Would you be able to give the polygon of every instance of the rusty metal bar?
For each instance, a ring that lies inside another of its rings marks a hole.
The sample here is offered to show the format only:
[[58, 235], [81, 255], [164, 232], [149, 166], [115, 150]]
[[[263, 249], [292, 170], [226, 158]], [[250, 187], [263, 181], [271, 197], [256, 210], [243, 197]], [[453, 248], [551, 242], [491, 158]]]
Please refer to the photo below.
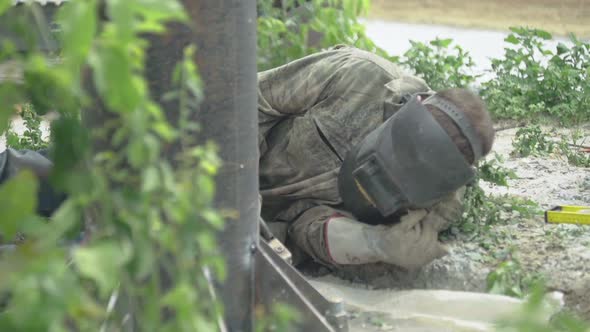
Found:
[[348, 317], [341, 302], [332, 302], [327, 300], [315, 289], [289, 264], [274, 252], [270, 246], [264, 241], [260, 241], [260, 245], [256, 262], [256, 304], [261, 306], [265, 312], [270, 312], [276, 303], [286, 304], [297, 311], [300, 316], [300, 320], [291, 323], [294, 330], [301, 331], [328, 332], [343, 332], [348, 331]]

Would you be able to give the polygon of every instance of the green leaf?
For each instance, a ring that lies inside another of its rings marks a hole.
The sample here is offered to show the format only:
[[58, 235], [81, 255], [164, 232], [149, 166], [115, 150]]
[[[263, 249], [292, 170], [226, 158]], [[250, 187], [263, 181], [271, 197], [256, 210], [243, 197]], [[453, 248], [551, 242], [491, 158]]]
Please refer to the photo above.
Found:
[[163, 160], [160, 164], [160, 168], [162, 183], [164, 187], [165, 188], [170, 191], [172, 191], [176, 190], [175, 175], [173, 170], [169, 163]]
[[151, 134], [148, 134], [144, 136], [144, 140], [150, 161], [154, 161], [159, 158], [158, 157], [160, 153], [161, 145], [161, 143], [156, 136]]
[[512, 44], [519, 44], [520, 42], [518, 38], [515, 35], [511, 34], [509, 36], [504, 39], [504, 41], [505, 41]]
[[10, 122], [11, 118], [15, 112], [15, 106], [25, 101], [24, 96], [21, 88], [17, 85], [13, 83], [4, 83], [0, 85], [0, 133], [4, 133], [8, 129]]
[[130, 44], [134, 38], [134, 26], [137, 21], [134, 15], [134, 11], [129, 4], [137, 1], [108, 0], [104, 2], [107, 4], [107, 9], [109, 18], [112, 22], [109, 26], [114, 34], [112, 40], [125, 44]]
[[197, 186], [199, 189], [200, 195], [200, 199], [208, 203], [213, 199], [215, 191], [215, 181], [210, 177], [204, 176], [200, 176], [197, 180]]
[[159, 172], [157, 168], [153, 166], [148, 166], [145, 170], [143, 174], [142, 189], [143, 192], [149, 192], [154, 191], [158, 187], [160, 183], [160, 179]]
[[138, 30], [144, 32], [161, 32], [165, 30], [165, 26], [163, 23], [173, 20], [183, 22], [187, 21], [188, 17], [182, 5], [177, 1], [145, 0], [133, 1], [131, 8], [137, 13], [143, 16], [143, 19], [138, 27]]
[[70, 92], [71, 79], [65, 71], [52, 67], [46, 58], [38, 54], [28, 58], [26, 65], [24, 74], [25, 84], [30, 101], [36, 113], [41, 115], [51, 111], [71, 112], [76, 108]]
[[430, 44], [434, 46], [442, 47], [443, 48], [447, 48], [452, 42], [454, 40], [450, 38], [446, 39], [438, 39], [437, 37], [437, 39], [430, 41]]
[[0, 15], [4, 14], [5, 11], [13, 5], [13, 0], [0, 0]]
[[63, 239], [72, 240], [77, 239], [80, 235], [84, 228], [83, 221], [84, 220], [80, 209], [73, 200], [66, 200], [53, 215], [51, 225], [49, 228], [49, 232], [43, 235], [39, 234], [39, 238], [49, 246], [50, 245], [54, 244]]
[[63, 57], [66, 59], [75, 59], [76, 62], [81, 61], [86, 57], [91, 47], [97, 28], [97, 12], [96, 0], [90, 0], [86, 1], [74, 1], [65, 6], [61, 6], [59, 14], [59, 21], [61, 29], [60, 35], [62, 40], [63, 50]]
[[199, 252], [206, 254], [207, 253], [212, 253], [217, 247], [217, 241], [215, 236], [213, 233], [205, 232], [201, 232], [196, 235], [197, 242], [199, 245]]
[[551, 33], [548, 32], [540, 29], [535, 29], [535, 35], [543, 39], [547, 40], [552, 39], [552, 37]]
[[137, 168], [140, 166], [145, 164], [148, 160], [149, 155], [146, 147], [143, 141], [139, 139], [133, 139], [127, 147], [127, 156], [130, 163], [133, 167]]
[[564, 44], [560, 42], [557, 46], [556, 48], [558, 56], [569, 52], [570, 51], [569, 47], [568, 47]]
[[95, 83], [102, 97], [110, 108], [111, 111], [124, 113], [134, 111], [141, 102], [143, 90], [137, 79], [133, 73], [133, 61], [125, 46], [120, 44], [109, 44], [98, 48], [94, 54], [91, 54], [90, 63], [94, 71], [94, 76]]
[[156, 262], [155, 250], [149, 237], [140, 236], [135, 239], [133, 243], [135, 250], [138, 254], [135, 257], [133, 263], [133, 270], [137, 279], [142, 279], [148, 276], [153, 273], [154, 266]]
[[80, 273], [84, 276], [95, 281], [98, 286], [100, 291], [104, 295], [113, 290], [119, 280], [121, 273], [120, 268], [129, 261], [132, 252], [130, 245], [119, 245], [111, 241], [105, 241], [90, 246], [77, 248], [73, 254], [73, 259]]
[[176, 131], [175, 130], [171, 125], [164, 121], [159, 121], [153, 125], [154, 131], [163, 139], [168, 142], [172, 142], [178, 136]]
[[522, 27], [509, 27], [509, 30], [519, 35], [522, 35], [526, 34], [527, 29]]
[[162, 303], [178, 310], [184, 308], [191, 307], [196, 299], [195, 295], [196, 295], [195, 291], [192, 286], [184, 282], [178, 284], [163, 297]]
[[217, 212], [211, 209], [205, 209], [202, 213], [203, 218], [211, 225], [216, 229], [219, 230], [223, 229], [224, 221], [223, 217]]
[[[82, 127], [79, 119], [73, 116], [65, 115], [52, 123], [51, 139], [53, 148], [52, 155], [59, 157], [52, 158], [54, 162], [53, 173], [54, 183], [62, 183], [62, 186], [65, 185], [65, 179], [72, 179], [72, 170], [82, 162], [88, 153], [90, 145], [88, 130]], [[78, 182], [77, 185], [85, 185]], [[88, 179], [88, 175], [84, 178]]]
[[519, 297], [519, 298], [524, 296], [523, 292], [520, 286], [520, 285], [516, 284], [518, 285], [513, 285], [510, 289], [510, 293], [514, 296]]
[[0, 211], [2, 211], [2, 216], [0, 219], [0, 232], [7, 240], [11, 241], [25, 219], [29, 217], [33, 217], [35, 213], [37, 205], [37, 179], [33, 173], [27, 170], [21, 170], [20, 172], [0, 186]]

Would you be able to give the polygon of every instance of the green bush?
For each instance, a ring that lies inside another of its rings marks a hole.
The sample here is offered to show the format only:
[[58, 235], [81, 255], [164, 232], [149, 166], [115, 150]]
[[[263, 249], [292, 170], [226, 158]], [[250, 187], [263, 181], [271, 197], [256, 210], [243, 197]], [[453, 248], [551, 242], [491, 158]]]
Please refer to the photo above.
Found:
[[[573, 35], [570, 36], [571, 48], [560, 42], [553, 51], [546, 46], [546, 41], [553, 37], [544, 30], [519, 27], [513, 27], [505, 40], [511, 46], [506, 48], [503, 58], [492, 59], [491, 73], [495, 76], [481, 84], [480, 92], [495, 119], [531, 120], [543, 117], [556, 120], [562, 123], [579, 123], [590, 120], [590, 84], [588, 83], [590, 70], [590, 43], [581, 41]], [[470, 69], [475, 65], [468, 52], [458, 45], [451, 47], [452, 39], [437, 39], [426, 43], [411, 41], [411, 48], [401, 56], [391, 58], [404, 65], [423, 78], [435, 90], [454, 87], [466, 87], [474, 83], [477, 77], [470, 74]]]
[[590, 154], [581, 150], [588, 148], [584, 145], [586, 137], [583, 132], [578, 129], [569, 135], [561, 135], [559, 141], [548, 138], [549, 135], [543, 131], [539, 125], [532, 125], [526, 127], [520, 128], [517, 132], [512, 144], [514, 149], [511, 154], [518, 157], [537, 156], [545, 156], [551, 154], [557, 154], [558, 157], [565, 158], [569, 164], [580, 167], [590, 167]]
[[579, 40], [571, 34], [570, 39], [573, 44], [571, 48], [560, 42], [554, 51], [547, 48], [545, 41], [553, 38], [548, 32], [538, 29], [516, 27], [511, 29], [512, 33], [504, 40], [512, 45], [505, 49], [505, 53], [503, 58], [492, 60], [492, 71], [497, 77], [483, 83], [482, 94], [486, 99], [490, 111], [497, 119], [534, 119], [540, 116], [547, 116], [564, 123], [577, 123], [590, 120], [590, 87], [588, 83], [590, 63], [590, 43]]
[[471, 57], [468, 52], [458, 45], [454, 45], [451, 49], [452, 39], [441, 39], [437, 38], [427, 44], [415, 41], [410, 41], [412, 47], [407, 51], [398, 59], [399, 63], [409, 68], [417, 75], [423, 78], [434, 91], [447, 88], [466, 87], [477, 79], [469, 73], [470, 69], [475, 65]]
[[[140, 36], [147, 32], [160, 33], [166, 21], [186, 19], [183, 9], [176, 1], [158, 2], [139, 0], [131, 2], [106, 1], [105, 10], [113, 16], [113, 21], [98, 25], [96, 0], [69, 2], [60, 9], [62, 52], [63, 63], [52, 64], [40, 53], [34, 51], [18, 54], [9, 44], [2, 48], [1, 61], [14, 60], [24, 68], [25, 81], [23, 86], [7, 83], [0, 85], [0, 99], [0, 125], [8, 125], [9, 111], [16, 102], [31, 101], [31, 109], [40, 114], [56, 109], [61, 115], [52, 124], [52, 156], [55, 162], [54, 183], [71, 196], [47, 224], [34, 215], [36, 179], [25, 171], [2, 186], [0, 200], [5, 216], [2, 220], [3, 235], [8, 239], [20, 231], [26, 233], [26, 242], [1, 259], [0, 293], [7, 294], [0, 316], [0, 330], [21, 331], [52, 330], [123, 330], [134, 324], [138, 330], [177, 331], [214, 331], [221, 308], [209, 292], [210, 284], [203, 270], [211, 270], [221, 279], [225, 276], [223, 261], [218, 254], [214, 232], [222, 227], [223, 219], [212, 207], [214, 192], [213, 178], [219, 165], [214, 147], [209, 145], [186, 149], [173, 157], [178, 164], [173, 167], [163, 156], [163, 148], [180, 142], [182, 146], [192, 146], [195, 142], [184, 142], [196, 125], [181, 123], [177, 128], [168, 123], [159, 106], [148, 94], [143, 74], [146, 43]], [[261, 68], [275, 66], [337, 43], [346, 43], [384, 54], [364, 34], [364, 28], [355, 18], [368, 7], [368, 0], [356, 1], [312, 1], [303, 5], [304, 11], [290, 11], [296, 2], [284, 0], [279, 8], [270, 6], [270, 0], [261, 4], [271, 16], [262, 15], [259, 20], [259, 63]], [[193, 48], [189, 47], [174, 76], [177, 90], [166, 97], [179, 98], [181, 107], [198, 105], [200, 83], [192, 59]], [[105, 104], [113, 118], [94, 133], [82, 128], [79, 110], [91, 104]], [[39, 148], [39, 116], [32, 112], [24, 113], [29, 130], [22, 138], [9, 133], [9, 144], [16, 148]], [[62, 247], [65, 236], [80, 228], [81, 219], [86, 219], [86, 230], [93, 232], [83, 247]], [[82, 84], [81, 69], [88, 66], [92, 69], [90, 79], [96, 88], [99, 100], [90, 100], [91, 92]], [[275, 314], [278, 319], [263, 317], [270, 325], [283, 326], [294, 314], [279, 308]], [[112, 150], [91, 151], [90, 139], [111, 141]], [[17, 17], [12, 17], [24, 31], [43, 28]], [[316, 44], [306, 41], [311, 30], [323, 37]], [[38, 7], [27, 7], [27, 18], [38, 17]], [[2, 11], [11, 6], [7, 0], [0, 0]], [[35, 50], [36, 40], [30, 39], [30, 49]], [[196, 110], [182, 108], [180, 114]]]
[[366, 36], [364, 27], [357, 18], [368, 11], [370, 0], [284, 0], [280, 1], [266, 0], [259, 0], [258, 5], [260, 15], [258, 19], [258, 71], [276, 67], [310, 54], [339, 44], [346, 44], [370, 51], [389, 58], [386, 52], [379, 48]]
[[504, 162], [502, 157], [496, 153], [494, 153], [494, 158], [486, 160], [480, 163], [478, 167], [479, 176], [481, 180], [487, 182], [500, 186], [508, 186], [508, 180], [517, 178], [516, 174], [512, 171], [505, 168], [500, 164]]
[[20, 114], [24, 122], [25, 128], [24, 134], [20, 135], [12, 129], [12, 124], [10, 124], [6, 134], [6, 146], [16, 149], [21, 149], [40, 150], [48, 147], [48, 143], [42, 139], [41, 120], [40, 116], [32, 110], [32, 107], [29, 103], [22, 106]]
[[580, 149], [589, 149], [586, 146], [586, 138], [581, 131], [574, 131], [569, 137], [562, 135], [561, 139], [557, 145], [557, 148], [561, 155], [567, 159], [568, 163], [575, 166], [584, 167], [590, 167], [590, 152], [586, 151], [586, 152]]
[[490, 272], [487, 277], [487, 286], [488, 292], [495, 294], [499, 294], [522, 298], [524, 297], [536, 280], [535, 276], [528, 275], [523, 269], [519, 260], [511, 253], [508, 259], [498, 264], [493, 271]]
[[[464, 200], [464, 211], [462, 217], [454, 226], [460, 233], [470, 238], [481, 236], [485, 237], [487, 233], [494, 225], [503, 224], [515, 223], [520, 221], [524, 218], [532, 218], [540, 213], [538, 204], [531, 200], [509, 195], [498, 196], [486, 195], [482, 188], [478, 185], [474, 185], [467, 188]], [[512, 217], [511, 212], [518, 211], [518, 217]]]
[[555, 150], [555, 146], [554, 142], [547, 138], [547, 134], [543, 132], [543, 131], [539, 125], [531, 125], [517, 130], [515, 137], [512, 143], [514, 149], [511, 154], [520, 157], [526, 157], [531, 155], [536, 156], [540, 156], [550, 154]]

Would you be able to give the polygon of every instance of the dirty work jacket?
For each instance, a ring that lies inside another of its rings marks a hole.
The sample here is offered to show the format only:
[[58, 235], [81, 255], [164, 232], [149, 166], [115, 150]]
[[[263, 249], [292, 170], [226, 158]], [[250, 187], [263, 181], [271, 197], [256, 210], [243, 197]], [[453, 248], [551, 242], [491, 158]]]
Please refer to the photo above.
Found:
[[[311, 55], [278, 68], [259, 73], [259, 107], [260, 191], [263, 198], [262, 216], [269, 222], [281, 222], [290, 227], [290, 235], [300, 249], [317, 260], [324, 261], [322, 221], [332, 213], [331, 207], [337, 207], [341, 202], [337, 189], [337, 174], [343, 158], [350, 149], [397, 110], [402, 96], [409, 93], [430, 91], [428, 87], [422, 80], [402, 71], [399, 67], [376, 55], [353, 48], [340, 46], [327, 51]], [[16, 173], [22, 164], [38, 164], [46, 167], [49, 162], [43, 155], [30, 151], [16, 151], [10, 149], [0, 153], [0, 183]], [[44, 186], [39, 198], [39, 212], [48, 216], [65, 197], [56, 194], [48, 187]]]
[[262, 216], [268, 223], [284, 222], [290, 225], [289, 234], [305, 252], [320, 261], [325, 261], [317, 251], [324, 250], [308, 248], [319, 246], [323, 238], [319, 225], [312, 225], [329, 213], [303, 213], [315, 207], [321, 207], [326, 211], [326, 207], [337, 207], [342, 201], [337, 188], [337, 173], [348, 151], [401, 107], [400, 102], [403, 95], [420, 92], [433, 93], [424, 81], [403, 71], [400, 67], [374, 54], [351, 47], [338, 46], [332, 49], [305, 57], [280, 67], [259, 73], [259, 105], [260, 193], [262, 197]]

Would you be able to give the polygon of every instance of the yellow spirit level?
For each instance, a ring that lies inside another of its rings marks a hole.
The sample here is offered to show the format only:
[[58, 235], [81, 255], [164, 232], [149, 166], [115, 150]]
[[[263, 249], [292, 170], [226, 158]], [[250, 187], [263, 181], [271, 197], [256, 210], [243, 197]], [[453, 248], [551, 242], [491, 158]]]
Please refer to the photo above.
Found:
[[545, 211], [545, 222], [550, 223], [558, 223], [581, 224], [590, 225], [590, 207], [578, 206], [557, 206], [549, 210]]

